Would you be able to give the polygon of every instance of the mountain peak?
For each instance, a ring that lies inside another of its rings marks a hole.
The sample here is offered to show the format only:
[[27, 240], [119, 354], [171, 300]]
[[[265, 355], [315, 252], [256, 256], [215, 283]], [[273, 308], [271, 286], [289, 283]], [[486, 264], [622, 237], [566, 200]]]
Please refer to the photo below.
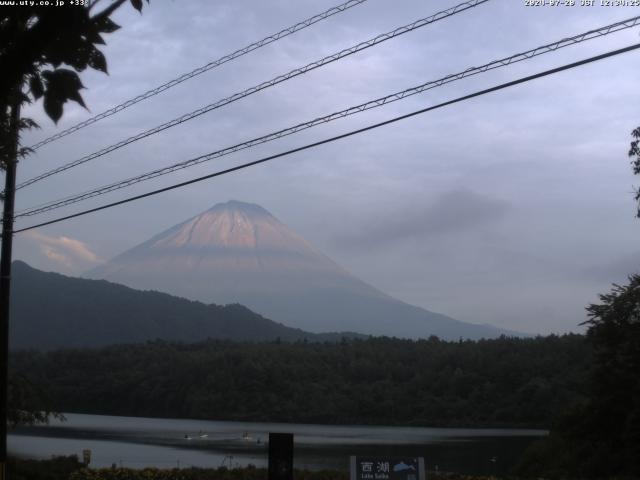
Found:
[[256, 204], [234, 200], [233, 199], [226, 202], [216, 204], [201, 215], [212, 213], [219, 213], [223, 211], [232, 212], [241, 212], [246, 214], [261, 215], [259, 216], [265, 215], [270, 217], [274, 217], [266, 209]]
[[204, 249], [211, 249], [230, 248], [236, 250], [254, 250], [258, 249], [281, 250], [297, 249], [307, 250], [311, 247], [300, 237], [292, 232], [265, 209], [258, 205], [233, 200], [224, 203], [220, 203], [192, 218], [166, 231], [150, 240], [146, 245], [153, 249], [176, 249], [184, 247], [198, 248], [201, 254], [205, 254]]

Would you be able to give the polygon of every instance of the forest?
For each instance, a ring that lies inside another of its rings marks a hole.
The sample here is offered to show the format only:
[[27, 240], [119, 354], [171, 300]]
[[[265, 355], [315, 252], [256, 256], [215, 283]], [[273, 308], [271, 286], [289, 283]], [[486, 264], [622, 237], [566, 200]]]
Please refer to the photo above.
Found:
[[100, 349], [65, 349], [48, 352], [21, 351], [11, 354], [10, 367], [17, 377], [25, 379], [45, 393], [52, 411], [135, 416], [312, 423], [501, 427], [549, 427], [556, 412], [582, 400], [590, 355], [584, 335], [565, 335], [531, 338], [502, 338], [490, 340], [447, 342], [435, 338], [416, 341], [387, 338], [351, 339], [330, 343], [295, 342], [243, 343], [215, 340], [194, 344], [169, 343], [163, 341], [105, 347]]

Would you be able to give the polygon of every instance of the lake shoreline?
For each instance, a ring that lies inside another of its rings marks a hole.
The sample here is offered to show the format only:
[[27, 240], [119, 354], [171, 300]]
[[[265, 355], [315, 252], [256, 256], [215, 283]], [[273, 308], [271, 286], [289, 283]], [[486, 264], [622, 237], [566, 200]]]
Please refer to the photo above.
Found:
[[[326, 426], [333, 427], [356, 428], [364, 427], [381, 428], [408, 428], [441, 430], [467, 430], [490, 431], [504, 431], [525, 432], [532, 435], [545, 435], [549, 433], [549, 426], [535, 425], [525, 423], [521, 424], [505, 422], [472, 424], [468, 424], [460, 422], [447, 422], [427, 424], [413, 423], [397, 423], [393, 424], [387, 423], [383, 424], [360, 422], [362, 423], [314, 422], [281, 421], [265, 418], [249, 418], [239, 419], [184, 417], [182, 418], [166, 416], [133, 416], [104, 413], [96, 413], [81, 411], [61, 412], [62, 417], [84, 415], [93, 417], [116, 418], [134, 418], [138, 420], [161, 421], [177, 421], [210, 422], [224, 424], [238, 424], [236, 423], [285, 425], [312, 427], [322, 427]], [[58, 423], [64, 424], [64, 420], [52, 419], [49, 424], [36, 427], [49, 427]], [[28, 426], [16, 428], [33, 428]]]
[[218, 422], [183, 419], [158, 419], [146, 417], [126, 417], [66, 414], [68, 421], [62, 422], [55, 420], [44, 426], [20, 427], [9, 435], [9, 452], [27, 458], [49, 458], [53, 455], [80, 455], [86, 448], [93, 452], [93, 466], [100, 467], [121, 466], [139, 469], [147, 467], [171, 468], [179, 465], [212, 468], [224, 465], [228, 467], [243, 467], [253, 465], [259, 468], [267, 466], [267, 445], [269, 432], [294, 433], [294, 467], [315, 471], [328, 470], [347, 471], [349, 455], [410, 456], [424, 456], [433, 469], [460, 471], [467, 474], [492, 474], [507, 473], [525, 449], [535, 440], [545, 436], [548, 432], [541, 430], [492, 429], [461, 429], [379, 426], [351, 426], [242, 422]]

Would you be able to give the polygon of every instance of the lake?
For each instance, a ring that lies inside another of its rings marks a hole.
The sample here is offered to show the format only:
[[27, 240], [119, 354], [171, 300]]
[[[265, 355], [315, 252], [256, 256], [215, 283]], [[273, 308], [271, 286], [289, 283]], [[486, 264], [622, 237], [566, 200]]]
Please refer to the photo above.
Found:
[[369, 455], [423, 456], [428, 470], [448, 471], [471, 474], [504, 474], [513, 466], [519, 456], [533, 440], [547, 434], [545, 430], [436, 428], [372, 426], [345, 426], [215, 421], [65, 414], [67, 421], [54, 420], [47, 426], [21, 427], [11, 432], [8, 438], [8, 449], [11, 454], [32, 458], [48, 458], [54, 455], [77, 455], [82, 458], [82, 449], [90, 449], [92, 453], [91, 467], [105, 467], [114, 464], [136, 468], [151, 466], [166, 468], [237, 466], [254, 465], [260, 467], [267, 467], [267, 443], [269, 431], [294, 433], [294, 464], [296, 468], [314, 470], [329, 469], [348, 470], [349, 455]]

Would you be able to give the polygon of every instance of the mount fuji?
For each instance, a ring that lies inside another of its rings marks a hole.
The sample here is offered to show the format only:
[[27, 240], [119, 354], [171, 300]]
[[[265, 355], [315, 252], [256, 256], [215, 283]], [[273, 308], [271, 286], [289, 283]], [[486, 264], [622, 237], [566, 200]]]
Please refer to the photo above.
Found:
[[218, 205], [159, 234], [85, 274], [88, 278], [103, 279], [138, 289], [155, 290], [207, 303], [226, 304], [239, 303], [264, 316], [288, 326], [312, 332], [345, 331], [409, 338], [424, 338], [435, 335], [443, 339], [467, 338], [472, 339], [497, 337], [502, 334], [515, 335], [490, 325], [466, 323], [395, 299], [354, 276], [322, 253], [260, 206], [236, 201]]

